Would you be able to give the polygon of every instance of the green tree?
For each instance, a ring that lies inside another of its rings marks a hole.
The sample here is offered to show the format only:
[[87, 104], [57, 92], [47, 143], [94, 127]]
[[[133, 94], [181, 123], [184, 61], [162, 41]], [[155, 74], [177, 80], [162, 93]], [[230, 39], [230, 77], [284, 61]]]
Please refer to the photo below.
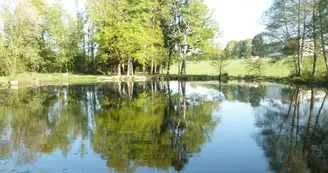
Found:
[[250, 59], [246, 60], [246, 66], [247, 64], [246, 68], [249, 72], [254, 74], [255, 75], [259, 77], [263, 76], [264, 72], [264, 67], [265, 65], [262, 58], [258, 58], [260, 59]]
[[[296, 75], [300, 76], [303, 72], [303, 59], [306, 45], [306, 41], [309, 37], [311, 35], [315, 36], [317, 40], [317, 31], [314, 32], [313, 28], [317, 22], [313, 23], [313, 19], [317, 19], [317, 15], [313, 15], [313, 5], [311, 5], [310, 1], [305, 1], [297, 0], [299, 1], [287, 0], [275, 0], [269, 10], [264, 13], [264, 20], [268, 29], [266, 33], [269, 37], [271, 42], [279, 42], [284, 43], [283, 47], [283, 51], [284, 55], [290, 56], [294, 57], [292, 63], [294, 67]], [[317, 56], [318, 55], [314, 56], [314, 60], [315, 60]], [[313, 47], [318, 47], [317, 45]]]
[[252, 40], [250, 39], [246, 39], [248, 40], [243, 40], [239, 42], [239, 57], [242, 58], [247, 58], [245, 59], [251, 58], [252, 48]]
[[4, 55], [2, 55], [2, 64], [5, 64], [1, 68], [4, 75], [8, 75], [28, 71], [35, 71], [39, 68], [39, 64], [42, 60], [39, 55], [39, 51], [37, 41], [40, 36], [41, 31], [40, 24], [40, 18], [36, 9], [29, 1], [25, 0], [17, 4], [13, 10], [9, 9], [11, 4], [5, 4], [2, 11], [3, 27], [4, 34], [3, 37], [3, 45], [5, 48]]
[[266, 43], [264, 41], [263, 34], [259, 34], [255, 36], [252, 41], [252, 55], [254, 56], [258, 56], [262, 58], [266, 56], [268, 52]]
[[326, 0], [320, 0], [318, 6], [319, 27], [320, 32], [321, 50], [323, 52], [323, 56], [325, 63], [326, 69], [328, 72], [328, 62], [327, 49], [326, 47], [328, 43], [328, 39], [324, 36], [327, 35], [328, 31], [328, 24], [327, 26], [328, 20], [328, 11], [327, 13], [328, 5], [328, 1]]
[[181, 74], [186, 75], [187, 56], [188, 54], [192, 57], [198, 54], [206, 54], [208, 46], [210, 46], [210, 41], [214, 38], [216, 33], [219, 30], [210, 16], [208, 7], [204, 3], [204, 2], [200, 0], [196, 0], [186, 1], [178, 0], [174, 6], [173, 5], [173, 10], [175, 14], [175, 26], [177, 35], [180, 39], [177, 43], [177, 49], [180, 50], [182, 66], [181, 64]]
[[210, 59], [211, 61], [211, 65], [218, 69], [219, 73], [219, 75], [220, 79], [221, 79], [224, 69], [228, 64], [229, 63], [228, 60], [230, 59], [229, 56], [224, 53], [224, 51], [219, 50], [219, 48], [217, 45], [215, 49], [214, 49]]
[[235, 58], [239, 55], [236, 54], [238, 54], [236, 50], [236, 46], [238, 43], [238, 41], [232, 40], [234, 41], [229, 41], [227, 44], [225, 50], [224, 48], [224, 53], [227, 57], [231, 58]]
[[1, 16], [3, 27], [1, 31], [2, 37], [0, 61], [1, 66], [0, 71], [1, 75], [9, 75], [24, 72], [64, 72], [109, 74], [114, 73], [132, 75], [137, 71], [148, 71], [152, 74], [162, 72], [165, 67], [169, 70], [172, 63], [176, 61], [183, 65], [179, 71], [185, 73], [186, 60], [201, 60], [210, 52], [211, 43], [218, 31], [216, 23], [212, 20], [207, 6], [200, 0], [185, 1], [181, 0], [176, 1], [170, 0], [121, 0], [88, 0], [86, 4], [86, 11], [77, 9], [78, 1], [76, 1], [77, 15], [72, 15], [66, 11], [61, 1], [50, 3], [45, 0], [19, 0], [17, 1], [9, 1], [1, 6]]

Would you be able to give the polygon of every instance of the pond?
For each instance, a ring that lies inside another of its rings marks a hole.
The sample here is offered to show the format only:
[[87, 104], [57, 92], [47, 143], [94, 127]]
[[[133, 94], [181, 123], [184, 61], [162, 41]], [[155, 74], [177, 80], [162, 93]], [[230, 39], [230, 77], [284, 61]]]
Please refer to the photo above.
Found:
[[327, 92], [321, 89], [293, 87], [274, 84], [259, 85], [249, 84], [222, 84], [218, 82], [192, 82], [165, 81], [149, 83], [111, 83], [58, 86], [47, 86], [12, 90], [6, 89], [0, 91], [0, 172], [73, 173], [105, 173], [109, 172], [126, 173], [160, 173], [164, 172], [205, 173], [242, 173], [278, 173], [283, 172], [306, 173], [319, 173], [328, 171], [328, 106], [326, 102]]

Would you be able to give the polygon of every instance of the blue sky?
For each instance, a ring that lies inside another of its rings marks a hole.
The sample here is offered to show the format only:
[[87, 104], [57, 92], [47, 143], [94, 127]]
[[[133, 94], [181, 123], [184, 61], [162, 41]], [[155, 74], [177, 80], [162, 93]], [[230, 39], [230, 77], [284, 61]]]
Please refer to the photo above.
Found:
[[[213, 17], [218, 23], [222, 32], [222, 36], [218, 40], [224, 47], [228, 41], [233, 40], [240, 40], [249, 38], [253, 38], [257, 34], [264, 30], [264, 26], [260, 24], [263, 12], [269, 8], [272, 0], [204, 0], [209, 7], [214, 12]], [[64, 3], [67, 10], [74, 12], [75, 10], [75, 0], [63, 0]], [[80, 7], [83, 7], [86, 0], [78, 0], [80, 3]], [[47, 0], [50, 1], [56, 1], [54, 0]]]

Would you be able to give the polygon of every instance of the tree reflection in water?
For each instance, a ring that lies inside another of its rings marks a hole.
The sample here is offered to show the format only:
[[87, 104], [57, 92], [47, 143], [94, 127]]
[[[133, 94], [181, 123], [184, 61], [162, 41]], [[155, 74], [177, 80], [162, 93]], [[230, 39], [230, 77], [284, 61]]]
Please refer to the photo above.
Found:
[[80, 141], [79, 149], [74, 148], [82, 157], [87, 153], [86, 142], [91, 141], [92, 149], [107, 161], [107, 166], [117, 172], [134, 172], [136, 168], [144, 166], [168, 170], [172, 167], [176, 170], [183, 170], [190, 157], [201, 151], [201, 146], [210, 139], [211, 134], [218, 123], [217, 119], [212, 116], [212, 112], [219, 107], [219, 101], [207, 101], [200, 99], [191, 103], [186, 93], [185, 83], [181, 81], [179, 92], [173, 93], [168, 82], [138, 84], [130, 83], [123, 83], [96, 85], [82, 85], [51, 87], [28, 88], [17, 90], [4, 90], [0, 95], [0, 158], [10, 158], [15, 161], [16, 165], [34, 164], [41, 154], [53, 154], [57, 149], [61, 151], [64, 158], [72, 149], [72, 143]]
[[[191, 157], [196, 157], [200, 154], [204, 144], [209, 143], [220, 120], [213, 114], [220, 112], [222, 105], [234, 106], [236, 102], [242, 102], [245, 107], [251, 107], [250, 118], [256, 117], [253, 137], [260, 148], [251, 149], [264, 151], [271, 172], [317, 173], [328, 172], [328, 118], [327, 93], [314, 89], [307, 90], [302, 88], [253, 85], [230, 85], [214, 82], [191, 83], [162, 81], [149, 83], [115, 83], [88, 85], [58, 86], [48, 86], [15, 90], [1, 90], [0, 95], [0, 166], [3, 159], [13, 161], [16, 166], [32, 165], [37, 163], [41, 156], [47, 155], [51, 157], [55, 153], [61, 152], [62, 157], [67, 158], [73, 151], [75, 156], [82, 158], [87, 157], [91, 153], [101, 157], [109, 169], [115, 172], [134, 172], [143, 167], [165, 171], [175, 170], [180, 171], [185, 170]], [[234, 114], [233, 109], [227, 116]], [[237, 146], [242, 148], [243, 144]]]
[[[150, 92], [145, 92], [145, 90], [128, 91], [127, 93], [134, 93], [138, 97], [130, 99], [131, 94], [118, 96], [114, 102], [104, 101], [102, 107], [106, 108], [95, 116], [97, 126], [92, 140], [95, 151], [103, 156], [107, 161], [108, 166], [118, 172], [134, 172], [136, 168], [146, 166], [152, 168], [159, 168], [167, 171], [171, 167], [178, 171], [183, 170], [185, 165], [188, 163], [188, 158], [192, 155], [200, 152], [202, 144], [208, 141], [211, 133], [218, 122], [212, 116], [212, 112], [219, 107], [219, 103], [214, 101], [201, 101], [193, 104], [189, 103], [189, 99], [186, 95], [185, 83], [181, 81], [179, 92], [172, 95], [169, 84], [158, 86], [154, 83], [142, 87], [149, 88]], [[124, 90], [119, 87], [118, 90]]]
[[325, 107], [328, 91], [324, 95], [321, 91], [317, 91], [314, 89], [306, 90], [298, 88], [293, 88], [291, 92], [289, 100], [286, 100], [285, 103], [279, 104], [275, 101], [271, 99], [271, 104], [266, 108], [257, 114], [257, 125], [260, 129], [255, 138], [259, 146], [261, 146], [265, 153], [272, 171], [281, 173], [285, 172], [304, 173], [308, 172], [319, 173], [328, 172], [328, 165], [327, 158], [328, 154], [327, 139], [328, 125], [328, 111]]

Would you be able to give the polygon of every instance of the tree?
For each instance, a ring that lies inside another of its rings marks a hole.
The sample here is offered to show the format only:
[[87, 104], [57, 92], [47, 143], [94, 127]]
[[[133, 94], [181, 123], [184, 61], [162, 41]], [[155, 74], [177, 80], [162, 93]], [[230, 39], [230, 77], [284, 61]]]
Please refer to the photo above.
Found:
[[252, 41], [252, 54], [253, 56], [257, 56], [262, 57], [262, 58], [266, 56], [268, 52], [267, 47], [267, 46], [264, 41], [263, 34], [259, 34], [255, 36]]
[[317, 2], [316, 0], [312, 0], [312, 6], [313, 10], [312, 19], [312, 34], [314, 46], [313, 49], [313, 63], [312, 76], [314, 77], [317, 73], [317, 63], [319, 54], [318, 43], [318, 28], [317, 22], [318, 24]]
[[252, 40], [250, 39], [245, 39], [247, 40], [243, 40], [240, 42], [239, 53], [240, 58], [251, 58], [252, 48]]
[[252, 49], [252, 40], [250, 39], [245, 39], [247, 40], [234, 41], [236, 40], [230, 41], [229, 41], [225, 49], [224, 48], [225, 55], [231, 58], [249, 58], [251, 57]]
[[[308, 11], [302, 10], [300, 0], [299, 2], [291, 0], [275, 0], [269, 10], [264, 13], [264, 20], [267, 27], [266, 28], [267, 32], [265, 34], [274, 42], [284, 42], [284, 47], [283, 45], [285, 55], [293, 56], [293, 62], [295, 69], [296, 74], [301, 74], [302, 66], [302, 61], [303, 51], [305, 36], [305, 25], [308, 25], [308, 21], [307, 19], [308, 15]], [[300, 12], [303, 11], [303, 14]]]
[[39, 68], [39, 64], [42, 59], [39, 55], [39, 51], [37, 41], [39, 39], [41, 31], [40, 24], [40, 18], [34, 6], [28, 0], [24, 0], [18, 4], [15, 9], [11, 10], [10, 7], [11, 4], [6, 4], [3, 8], [2, 14], [4, 35], [3, 36], [4, 47], [6, 48], [4, 56], [7, 56], [2, 58], [4, 66], [4, 74], [7, 75], [14, 74], [26, 71], [35, 71]]
[[228, 65], [229, 55], [226, 55], [225, 52], [219, 50], [218, 46], [216, 46], [216, 50], [215, 48], [212, 54], [210, 59], [211, 61], [211, 65], [218, 69], [219, 71], [219, 76], [221, 79], [223, 71], [226, 66]]
[[328, 43], [327, 38], [326, 40], [325, 36], [328, 32], [328, 24], [327, 26], [328, 20], [328, 16], [327, 18], [328, 12], [327, 13], [328, 5], [328, 1], [326, 0], [320, 0], [318, 5], [319, 21], [320, 38], [321, 42], [321, 51], [323, 52], [323, 56], [325, 63], [326, 69], [328, 72], [328, 62], [327, 51], [326, 47]]
[[201, 60], [210, 52], [210, 43], [218, 32], [218, 28], [216, 24], [211, 18], [208, 8], [202, 0], [178, 1], [166, 0], [87, 0], [85, 11], [76, 8], [78, 14], [72, 15], [64, 9], [61, 0], [50, 3], [46, 0], [19, 0], [6, 2], [1, 8], [1, 16], [3, 28], [1, 28], [2, 40], [0, 60], [1, 67], [0, 72], [2, 76], [24, 72], [64, 72], [110, 74], [114, 73], [132, 75], [137, 71], [149, 71], [152, 75], [163, 71], [166, 65], [168, 73], [172, 63], [176, 61], [183, 65], [178, 70], [186, 74], [186, 60]]
[[246, 68], [249, 72], [254, 74], [255, 75], [260, 77], [263, 76], [264, 68], [264, 63], [262, 58], [258, 58], [260, 59], [254, 59], [256, 60], [250, 59], [246, 60], [246, 64], [247, 64]]
[[214, 21], [211, 19], [208, 8], [203, 1], [199, 0], [195, 0], [187, 1], [178, 0], [174, 6], [172, 11], [175, 13], [175, 22], [174, 22], [177, 34], [180, 39], [177, 43], [176, 49], [180, 50], [182, 58], [181, 73], [182, 75], [186, 75], [187, 56], [189, 52], [190, 56], [194, 55], [201, 54], [206, 54], [206, 49], [209, 45], [209, 42], [214, 38], [215, 34], [218, 30], [217, 26], [216, 26]]
[[238, 43], [238, 41], [232, 40], [234, 41], [229, 41], [226, 46], [224, 50], [224, 53], [227, 57], [231, 58], [235, 58], [239, 55], [237, 55], [236, 46]]
[[107, 61], [113, 58], [115, 59], [112, 60], [118, 62], [117, 69], [117, 74], [121, 75], [121, 68], [124, 62], [127, 61], [127, 74], [129, 75], [133, 74], [133, 62], [137, 62], [144, 66], [150, 63], [154, 66], [154, 57], [162, 56], [164, 43], [160, 26], [159, 20], [156, 16], [157, 4], [150, 1], [117, 1], [113, 0], [109, 1], [99, 0], [90, 0], [88, 3], [89, 11], [93, 25], [96, 31], [95, 40], [100, 46], [100, 55]]

